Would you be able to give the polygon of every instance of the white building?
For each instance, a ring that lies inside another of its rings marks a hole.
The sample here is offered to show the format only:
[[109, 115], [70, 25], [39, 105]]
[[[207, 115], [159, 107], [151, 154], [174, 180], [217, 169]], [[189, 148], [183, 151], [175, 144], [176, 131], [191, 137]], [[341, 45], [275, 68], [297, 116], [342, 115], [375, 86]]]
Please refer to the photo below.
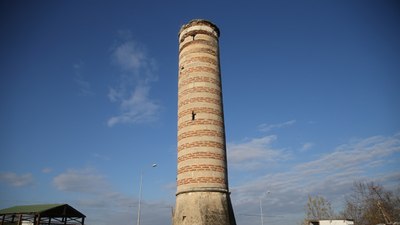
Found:
[[23, 221], [22, 220], [21, 225], [34, 225], [33, 222], [27, 221]]
[[354, 221], [352, 220], [310, 220], [308, 224], [311, 225], [354, 225]]

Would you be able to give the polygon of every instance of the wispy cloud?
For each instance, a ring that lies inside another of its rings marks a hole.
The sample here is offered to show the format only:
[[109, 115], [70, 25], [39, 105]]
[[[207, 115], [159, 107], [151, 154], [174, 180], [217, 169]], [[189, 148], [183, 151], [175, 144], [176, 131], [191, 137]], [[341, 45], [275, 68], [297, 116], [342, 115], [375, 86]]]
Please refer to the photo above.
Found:
[[101, 192], [110, 188], [104, 176], [100, 174], [91, 168], [86, 168], [77, 170], [71, 169], [54, 177], [53, 184], [58, 190], [62, 191], [82, 193], [87, 193], [92, 194]]
[[304, 152], [309, 150], [315, 146], [315, 144], [311, 142], [307, 142], [305, 143], [304, 143], [300, 149], [301, 152]]
[[84, 67], [84, 63], [82, 62], [80, 62], [73, 65], [74, 73], [75, 71], [74, 81], [77, 85], [79, 89], [79, 95], [84, 96], [90, 96], [94, 95], [94, 93], [91, 87], [91, 85], [85, 78], [83, 72]]
[[[400, 171], [392, 168], [398, 168], [398, 164], [400, 149], [400, 134], [396, 134], [391, 136], [376, 136], [360, 139], [354, 139], [331, 150], [316, 159], [312, 160], [303, 159], [301, 163], [286, 164], [286, 170], [278, 173], [271, 172], [255, 178], [248, 180], [240, 185], [232, 187], [232, 198], [237, 213], [252, 213], [259, 212], [258, 205], [260, 196], [267, 191], [271, 192], [265, 200], [265, 207], [266, 215], [271, 214], [283, 216], [282, 220], [293, 221], [300, 221], [304, 213], [304, 206], [307, 200], [307, 195], [321, 195], [332, 201], [335, 206], [340, 206], [343, 202], [344, 196], [350, 191], [354, 181], [359, 180], [376, 181], [384, 185], [388, 184], [391, 187], [400, 185]], [[245, 224], [250, 224], [256, 220], [256, 218], [246, 218], [250, 221], [241, 221]]]
[[357, 167], [358, 168], [365, 168], [365, 165], [378, 162], [382, 159], [397, 152], [400, 152], [400, 134], [397, 134], [391, 137], [375, 136], [364, 139], [356, 139], [346, 144], [338, 146], [333, 152], [323, 156], [319, 159], [300, 165], [296, 168], [308, 174], [327, 172], [331, 173], [338, 170]]
[[[301, 159], [297, 158], [283, 149], [277, 149], [273, 147], [279, 140], [276, 134], [249, 139], [238, 144], [229, 144], [228, 149], [229, 163], [234, 165], [235, 169], [230, 171], [230, 176], [239, 177], [243, 174], [247, 177], [236, 185], [231, 187], [232, 197], [237, 223], [245, 225], [257, 224], [259, 220], [259, 202], [261, 197], [266, 221], [272, 224], [293, 224], [293, 221], [301, 221], [304, 215], [304, 206], [307, 201], [308, 194], [324, 196], [332, 202], [334, 207], [340, 207], [345, 195], [350, 191], [355, 180], [376, 181], [384, 185], [389, 184], [393, 187], [397, 187], [400, 183], [400, 172], [395, 169], [383, 170], [389, 168], [397, 168], [400, 150], [400, 133], [390, 136], [376, 136], [359, 139], [353, 139], [348, 142], [326, 151], [317, 158], [309, 159], [305, 158]], [[77, 200], [76, 205], [83, 210], [88, 217], [88, 222], [101, 225], [122, 223], [127, 220], [131, 221], [136, 219], [136, 214], [131, 212], [137, 211], [138, 198], [114, 191], [107, 177], [92, 169], [85, 168], [81, 169], [69, 170], [57, 176], [53, 182], [59, 190], [87, 194]], [[162, 201], [153, 202], [142, 201], [142, 213], [143, 223], [150, 224], [162, 224], [162, 222], [171, 218], [171, 203]], [[279, 172], [269, 171], [262, 173], [254, 173], [247, 170], [242, 170], [241, 166], [248, 169], [261, 168], [260, 163], [275, 162], [284, 164], [284, 169]], [[75, 183], [83, 182], [82, 186], [76, 186]], [[165, 185], [172, 188], [174, 184]], [[318, 146], [313, 146], [314, 150], [317, 150]], [[271, 192], [265, 197], [267, 191]], [[91, 217], [90, 215], [101, 215]]]
[[276, 124], [260, 124], [258, 127], [259, 130], [263, 132], [267, 132], [272, 130], [274, 129], [286, 127], [293, 125], [295, 122], [296, 124], [296, 120], [290, 120], [282, 123]]
[[[100, 225], [119, 224], [124, 224], [128, 221], [136, 221], [137, 217], [138, 200], [134, 198], [125, 196], [109, 196], [100, 196], [97, 198], [80, 200], [77, 204], [80, 208], [85, 209], [85, 213], [88, 217], [87, 223]], [[165, 221], [170, 221], [171, 217], [171, 203], [161, 201], [149, 202], [151, 201], [142, 200], [141, 205], [141, 224], [165, 224]]]
[[97, 159], [108, 161], [110, 160], [110, 157], [109, 156], [97, 153], [92, 153], [92, 157], [93, 157]]
[[53, 171], [52, 168], [47, 167], [42, 169], [42, 173], [51, 173]]
[[281, 149], [275, 149], [270, 146], [278, 137], [274, 135], [270, 135], [259, 138], [254, 138], [245, 142], [236, 144], [237, 143], [232, 143], [228, 144], [228, 158], [230, 165], [235, 169], [246, 170], [257, 169], [265, 165], [266, 162], [276, 162], [280, 160], [284, 160], [288, 158], [290, 154]]
[[32, 174], [30, 173], [19, 175], [15, 173], [11, 172], [1, 172], [0, 175], [0, 182], [2, 182], [8, 185], [15, 187], [22, 187], [31, 185], [34, 183], [34, 179]]
[[[80, 169], [70, 169], [56, 176], [53, 180], [53, 184], [59, 191], [74, 192], [80, 197], [73, 202], [76, 206], [84, 211], [88, 218], [87, 223], [100, 225], [115, 224], [122, 224], [127, 222], [136, 220], [136, 213], [132, 213], [137, 210], [138, 204], [138, 199], [114, 190], [114, 188], [106, 176], [100, 173], [93, 168], [82, 168]], [[151, 202], [143, 199], [141, 203], [142, 217], [142, 222], [148, 224], [161, 224], [168, 218], [170, 218], [171, 204], [163, 201]]]
[[120, 70], [119, 84], [109, 89], [108, 97], [110, 101], [119, 104], [119, 114], [110, 118], [108, 121], [108, 126], [113, 126], [117, 124], [131, 124], [155, 121], [158, 118], [157, 113], [160, 109], [160, 105], [150, 97], [151, 83], [157, 80], [156, 72], [157, 68], [155, 60], [147, 55], [144, 46], [135, 41], [130, 37], [129, 32], [123, 32], [123, 41], [118, 44], [113, 50], [111, 58], [114, 64]]

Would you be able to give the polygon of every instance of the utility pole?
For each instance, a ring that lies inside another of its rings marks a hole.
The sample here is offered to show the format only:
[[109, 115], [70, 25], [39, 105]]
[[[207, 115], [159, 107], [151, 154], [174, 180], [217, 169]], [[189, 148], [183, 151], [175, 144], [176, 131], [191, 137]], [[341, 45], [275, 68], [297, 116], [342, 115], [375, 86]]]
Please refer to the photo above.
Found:
[[377, 195], [378, 196], [377, 205], [385, 221], [385, 224], [392, 224], [392, 222], [389, 215], [387, 213], [384, 208], [382, 204], [382, 200], [383, 200], [377, 189], [378, 188], [373, 186], [372, 189]]

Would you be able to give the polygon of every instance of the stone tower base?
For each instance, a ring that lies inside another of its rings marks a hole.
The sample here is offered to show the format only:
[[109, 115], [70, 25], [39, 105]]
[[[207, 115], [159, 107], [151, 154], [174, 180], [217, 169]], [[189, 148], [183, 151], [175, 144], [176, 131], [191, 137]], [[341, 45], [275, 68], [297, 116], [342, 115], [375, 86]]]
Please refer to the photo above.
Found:
[[177, 195], [176, 200], [176, 206], [173, 221], [173, 225], [237, 225], [234, 217], [232, 205], [230, 199], [229, 193], [225, 192], [203, 191], [193, 192], [181, 193]]

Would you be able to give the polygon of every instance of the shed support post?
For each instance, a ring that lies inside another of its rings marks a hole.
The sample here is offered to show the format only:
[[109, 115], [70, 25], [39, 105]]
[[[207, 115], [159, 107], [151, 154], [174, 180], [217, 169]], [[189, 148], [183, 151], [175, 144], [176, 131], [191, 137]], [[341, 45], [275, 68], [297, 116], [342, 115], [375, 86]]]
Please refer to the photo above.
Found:
[[82, 221], [81, 225], [85, 225], [84, 224], [85, 217], [82, 217]]
[[20, 214], [18, 219], [18, 223], [16, 224], [21, 225], [22, 223], [22, 214]]
[[37, 225], [40, 225], [41, 221], [41, 217], [39, 213], [37, 220]]

